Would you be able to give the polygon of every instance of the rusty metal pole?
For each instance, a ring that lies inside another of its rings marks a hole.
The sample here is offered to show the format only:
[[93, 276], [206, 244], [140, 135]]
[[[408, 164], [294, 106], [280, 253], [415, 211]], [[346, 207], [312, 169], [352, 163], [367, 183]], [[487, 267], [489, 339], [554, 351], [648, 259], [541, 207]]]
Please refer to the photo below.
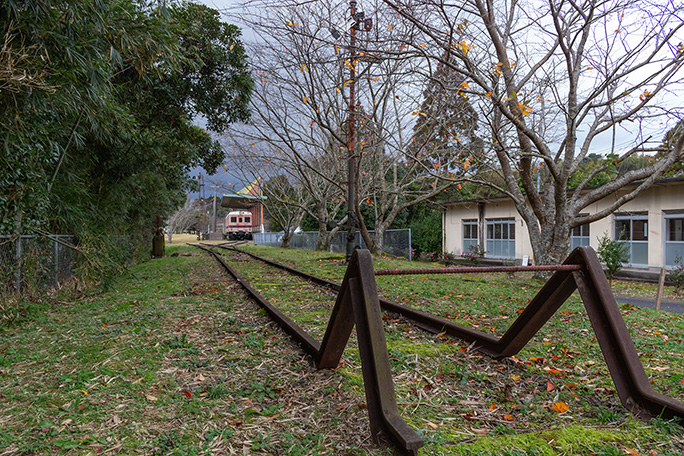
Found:
[[[347, 211], [348, 219], [346, 253], [346, 262], [349, 263], [354, 250], [356, 234], [355, 193], [355, 150], [356, 146], [355, 109], [355, 89], [356, 71], [355, 67], [356, 53], [356, 24], [353, 22], [350, 32], [350, 70], [349, 93], [348, 139], [348, 151], [347, 155], [348, 169], [348, 206]], [[356, 13], [356, 0], [350, 0], [350, 9], [351, 17], [355, 19]]]

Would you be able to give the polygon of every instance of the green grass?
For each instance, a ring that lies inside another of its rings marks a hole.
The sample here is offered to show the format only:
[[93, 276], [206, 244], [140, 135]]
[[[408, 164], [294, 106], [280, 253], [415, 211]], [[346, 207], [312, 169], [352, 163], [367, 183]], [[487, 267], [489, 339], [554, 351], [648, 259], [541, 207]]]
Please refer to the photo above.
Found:
[[[248, 454], [317, 455], [322, 454], [387, 455], [393, 450], [370, 440], [360, 361], [354, 335], [337, 370], [317, 371], [300, 349], [248, 299], [209, 256], [189, 247], [172, 246], [166, 252], [181, 254], [137, 265], [106, 292], [92, 290], [80, 295], [64, 295], [44, 300], [3, 300], [0, 344], [0, 454], [135, 454], [168, 455]], [[425, 437], [426, 445], [420, 454], [516, 456], [640, 454], [672, 456], [681, 452], [684, 442], [680, 425], [663, 420], [639, 421], [621, 407], [580, 301], [573, 297], [517, 357], [497, 362], [472, 350], [462, 342], [427, 334], [394, 315], [385, 315], [386, 335], [399, 408], [406, 421]], [[378, 277], [378, 286], [384, 296], [492, 333], [502, 334], [541, 285], [520, 273], [512, 278], [502, 275]], [[656, 390], [684, 400], [683, 322], [675, 315], [625, 306], [621, 309]], [[334, 294], [256, 263], [225, 258], [266, 297], [320, 340], [334, 301]], [[252, 251], [339, 282], [346, 271], [342, 256], [325, 253], [251, 247]], [[377, 268], [429, 267], [387, 258], [377, 258]], [[558, 401], [570, 408], [561, 414], [551, 408]]]

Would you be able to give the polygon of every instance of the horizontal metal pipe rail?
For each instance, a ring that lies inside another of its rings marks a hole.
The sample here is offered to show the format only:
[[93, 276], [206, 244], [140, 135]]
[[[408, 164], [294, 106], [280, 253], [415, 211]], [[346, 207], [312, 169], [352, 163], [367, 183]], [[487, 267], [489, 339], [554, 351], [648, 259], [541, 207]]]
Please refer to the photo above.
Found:
[[486, 273], [505, 272], [509, 273], [516, 272], [568, 271], [579, 270], [583, 268], [579, 265], [571, 265], [552, 265], [530, 266], [496, 266], [464, 267], [432, 268], [406, 269], [380, 269], [375, 271], [375, 276], [396, 275], [418, 275], [441, 274], [479, 273]]
[[[372, 271], [364, 270], [365, 277], [362, 282], [355, 278], [349, 279], [351, 264], [342, 286], [242, 250], [233, 249], [266, 263], [280, 268], [318, 284], [327, 286], [338, 292], [338, 302], [355, 302], [349, 295], [361, 293], [358, 288], [360, 282], [367, 303], [370, 296], [386, 310], [398, 313], [412, 319], [420, 326], [433, 331], [443, 332], [476, 343], [476, 348], [497, 358], [515, 355], [521, 350], [571, 295], [576, 289], [580, 294], [622, 404], [638, 416], [660, 416], [665, 418], [684, 417], [684, 403], [654, 391], [643, 367], [599, 261], [592, 248], [580, 247], [573, 251], [563, 264], [554, 266], [420, 269]], [[503, 336], [499, 337], [459, 325], [431, 314], [377, 298], [377, 286], [374, 279], [375, 275], [493, 272], [510, 272], [516, 271], [556, 271]], [[354, 323], [347, 318], [346, 323], [336, 323], [338, 330], [333, 329], [336, 313], [334, 309], [322, 347], [323, 352], [330, 334], [351, 332]], [[335, 350], [326, 352], [328, 357], [320, 358], [319, 367], [335, 367], [345, 345], [338, 342]], [[369, 412], [373, 434], [377, 433], [377, 411], [371, 413], [369, 400]], [[380, 357], [377, 351], [367, 356], [376, 366]], [[356, 305], [350, 303], [354, 308], [354, 316], [358, 321]], [[358, 331], [363, 322], [356, 321]], [[367, 331], [377, 332], [376, 328]], [[367, 275], [372, 274], [372, 281]]]

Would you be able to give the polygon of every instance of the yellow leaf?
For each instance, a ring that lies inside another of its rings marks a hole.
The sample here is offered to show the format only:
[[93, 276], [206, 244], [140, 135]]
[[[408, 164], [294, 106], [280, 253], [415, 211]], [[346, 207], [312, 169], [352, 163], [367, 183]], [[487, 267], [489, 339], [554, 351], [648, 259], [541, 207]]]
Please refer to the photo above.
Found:
[[570, 407], [564, 402], [560, 401], [555, 403], [551, 406], [551, 409], [559, 413], [563, 413], [567, 411]]
[[306, 97], [303, 97], [304, 104], [305, 103], [307, 103], [309, 99], [309, 98], [305, 96]]
[[513, 375], [515, 376], [511, 376], [511, 379], [515, 381], [520, 381], [521, 377], [520, 375]]
[[529, 116], [530, 113], [532, 109], [531, 108], [526, 106], [521, 102], [518, 103], [518, 109], [521, 111], [519, 112], [525, 116]]
[[393, 27], [389, 25], [387, 25], [387, 28], [391, 30], [393, 29]]

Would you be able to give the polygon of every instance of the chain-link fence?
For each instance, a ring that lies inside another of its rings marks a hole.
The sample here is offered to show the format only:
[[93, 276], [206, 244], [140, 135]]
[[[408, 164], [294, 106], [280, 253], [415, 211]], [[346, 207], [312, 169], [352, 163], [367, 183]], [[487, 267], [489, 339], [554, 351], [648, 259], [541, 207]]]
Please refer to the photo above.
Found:
[[[385, 231], [383, 235], [383, 252], [387, 253], [394, 256], [402, 257], [412, 260], [411, 253], [411, 231], [408, 227], [407, 229], [394, 229]], [[310, 250], [314, 250], [316, 246], [318, 236], [318, 232], [299, 232], [294, 234], [289, 244], [290, 247]], [[278, 247], [281, 245], [283, 233], [264, 232], [266, 233], [253, 233], [254, 245], [261, 245]], [[331, 242], [328, 251], [333, 252], [342, 253], [346, 252], [346, 232], [340, 231], [336, 235]], [[356, 235], [355, 245], [359, 245], [362, 248], [366, 248], [366, 244], [358, 231]], [[372, 236], [374, 231], [370, 231]]]
[[57, 287], [73, 276], [75, 253], [69, 246], [74, 244], [75, 238], [72, 236], [58, 235], [48, 236], [22, 236], [18, 237], [6, 236], [0, 236], [0, 294], [19, 293], [29, 291], [38, 291]]

